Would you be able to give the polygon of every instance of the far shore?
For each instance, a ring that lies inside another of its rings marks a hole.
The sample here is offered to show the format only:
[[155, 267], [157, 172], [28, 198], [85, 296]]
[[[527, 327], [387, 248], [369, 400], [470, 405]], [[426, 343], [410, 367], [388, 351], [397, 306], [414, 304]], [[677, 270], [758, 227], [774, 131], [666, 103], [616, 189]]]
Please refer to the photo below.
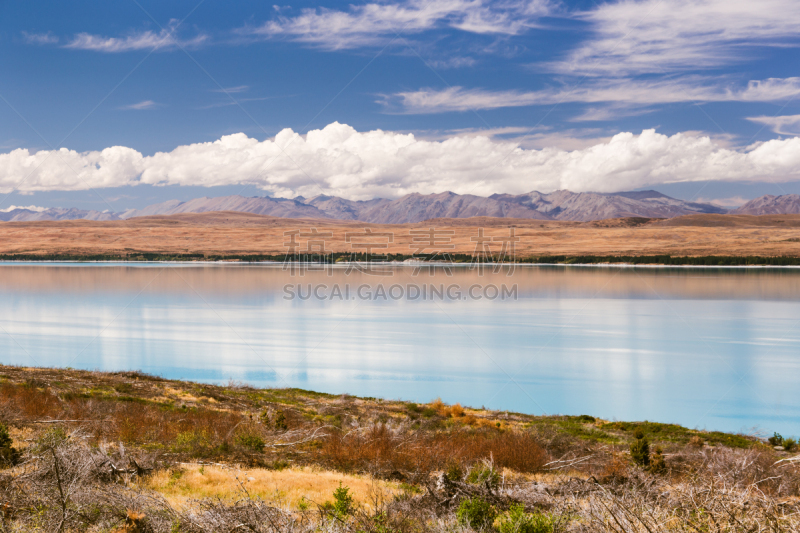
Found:
[[207, 213], [132, 218], [124, 221], [101, 222], [84, 220], [0, 223], [0, 261], [222, 261], [255, 262], [309, 259], [324, 262], [355, 260], [405, 261], [413, 258], [451, 260], [456, 263], [488, 262], [493, 263], [595, 265], [599, 264], [721, 266], [800, 266], [800, 215], [695, 215], [666, 219], [625, 218], [586, 222], [573, 222], [479, 217], [460, 219], [436, 219], [414, 224], [381, 224], [321, 219], [288, 219], [234, 212]]

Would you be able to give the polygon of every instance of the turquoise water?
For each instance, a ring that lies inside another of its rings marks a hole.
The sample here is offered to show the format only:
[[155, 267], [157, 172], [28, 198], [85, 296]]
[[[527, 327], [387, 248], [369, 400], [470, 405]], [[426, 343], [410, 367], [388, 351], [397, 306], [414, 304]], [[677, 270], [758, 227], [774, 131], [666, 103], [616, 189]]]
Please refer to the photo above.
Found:
[[[0, 270], [0, 361], [4, 364], [113, 370], [134, 369], [167, 377], [212, 382], [242, 381], [256, 386], [299, 387], [329, 392], [424, 401], [439, 397], [448, 402], [531, 413], [591, 414], [609, 419], [671, 422], [707, 429], [800, 435], [800, 270], [573, 267], [528, 266], [497, 273], [458, 268], [416, 272], [412, 267], [386, 267], [376, 276], [337, 268], [329, 272], [289, 272], [273, 265], [3, 264]], [[443, 297], [409, 299], [409, 286], [443, 287]], [[327, 299], [287, 297], [310, 286]], [[506, 298], [497, 297], [485, 287], [506, 285]], [[378, 285], [395, 293], [382, 299]], [[329, 298], [337, 285], [343, 295]]]

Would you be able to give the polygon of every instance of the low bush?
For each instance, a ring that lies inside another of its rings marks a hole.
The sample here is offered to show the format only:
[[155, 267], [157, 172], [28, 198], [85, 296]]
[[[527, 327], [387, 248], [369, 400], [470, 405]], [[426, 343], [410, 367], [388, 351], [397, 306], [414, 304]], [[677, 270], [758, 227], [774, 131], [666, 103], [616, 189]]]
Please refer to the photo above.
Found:
[[273, 424], [274, 429], [280, 431], [284, 431], [288, 430], [288, 424], [285, 413], [281, 409], [275, 413]]
[[13, 442], [8, 431], [8, 427], [4, 424], [0, 423], [0, 467], [7, 466], [14, 466], [18, 461], [21, 453], [16, 448], [12, 447]]
[[690, 438], [688, 445], [694, 447], [698, 448], [702, 448], [704, 445], [704, 441], [700, 436], [696, 435], [695, 435]]
[[456, 403], [456, 404], [450, 407], [449, 410], [449, 415], [454, 418], [457, 418], [462, 417], [465, 415], [465, 411], [462, 406], [458, 403]]
[[631, 457], [634, 463], [643, 468], [647, 468], [650, 464], [650, 456], [649, 443], [645, 436], [640, 430], [635, 433], [635, 440], [630, 448]]
[[665, 458], [664, 458], [662, 449], [660, 447], [656, 447], [650, 459], [650, 464], [649, 468], [651, 472], [655, 474], [662, 475], [667, 472], [667, 468]]
[[352, 514], [354, 510], [354, 501], [353, 497], [350, 493], [350, 487], [342, 486], [341, 481], [338, 488], [334, 490], [333, 495], [334, 500], [332, 510], [337, 517], [341, 519]]
[[451, 481], [461, 481], [464, 476], [464, 473], [461, 465], [456, 462], [452, 462], [447, 465], [444, 471], [445, 476]]
[[489, 528], [492, 524], [497, 516], [497, 509], [488, 502], [482, 499], [476, 497], [462, 500], [456, 512], [457, 519], [461, 524], [472, 528], [476, 530], [483, 530]]
[[476, 485], [482, 485], [487, 484], [491, 487], [495, 487], [499, 484], [500, 478], [500, 474], [495, 469], [492, 463], [488, 461], [483, 461], [483, 462], [473, 465], [465, 479], [466, 482]]
[[513, 504], [508, 511], [498, 516], [494, 523], [494, 527], [501, 533], [554, 533], [556, 520], [550, 516], [540, 512], [526, 513], [523, 504]]
[[236, 436], [236, 443], [241, 446], [245, 447], [255, 452], [259, 452], [263, 451], [265, 444], [264, 440], [258, 435], [253, 433], [243, 433]]

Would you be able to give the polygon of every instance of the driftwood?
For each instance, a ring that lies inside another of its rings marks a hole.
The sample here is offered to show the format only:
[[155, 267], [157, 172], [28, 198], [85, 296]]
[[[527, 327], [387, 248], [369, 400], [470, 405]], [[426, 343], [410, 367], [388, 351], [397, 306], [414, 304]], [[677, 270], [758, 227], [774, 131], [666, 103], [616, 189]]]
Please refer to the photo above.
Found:
[[276, 443], [266, 444], [265, 447], [277, 448], [282, 447], [288, 447], [295, 446], [309, 442], [314, 440], [320, 438], [328, 437], [330, 435], [324, 434], [318, 434], [320, 430], [321, 430], [328, 426], [323, 426], [318, 428], [310, 435], [300, 440], [294, 442], [284, 443]]

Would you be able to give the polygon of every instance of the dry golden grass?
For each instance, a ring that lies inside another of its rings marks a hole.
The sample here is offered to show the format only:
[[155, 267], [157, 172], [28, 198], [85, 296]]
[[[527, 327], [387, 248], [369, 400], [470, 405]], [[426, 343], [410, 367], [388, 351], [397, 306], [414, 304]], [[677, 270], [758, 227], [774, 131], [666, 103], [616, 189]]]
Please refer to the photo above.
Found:
[[[508, 228], [514, 227], [519, 241], [516, 248], [517, 256], [562, 255], [655, 255], [662, 254], [699, 256], [712, 255], [775, 255], [800, 256], [800, 242], [797, 237], [800, 215], [733, 216], [729, 215], [695, 215], [666, 220], [654, 219], [616, 219], [583, 223], [575, 222], [478, 217], [466, 219], [435, 219], [416, 224], [386, 225], [347, 221], [304, 219], [284, 219], [246, 213], [218, 212], [214, 213], [146, 217], [114, 222], [77, 221], [0, 223], [0, 253], [15, 254], [126, 254], [131, 252], [228, 254], [286, 254], [284, 231], [315, 226], [320, 232], [331, 232], [333, 236], [326, 241], [326, 250], [336, 252], [355, 252], [345, 233], [370, 228], [378, 232], [392, 231], [394, 238], [384, 252], [409, 254], [415, 247], [410, 230], [431, 227], [453, 231], [450, 253], [474, 253], [477, 228], [484, 228], [486, 237], [508, 236]], [[492, 251], [498, 252], [501, 244], [492, 241]]]
[[158, 492], [173, 504], [185, 504], [188, 500], [200, 498], [220, 498], [227, 501], [233, 501], [242, 497], [242, 486], [252, 496], [297, 508], [301, 501], [305, 500], [312, 506], [332, 500], [332, 492], [341, 485], [348, 487], [356, 502], [368, 507], [373, 495], [379, 490], [386, 498], [401, 491], [396, 483], [371, 479], [367, 476], [345, 474], [306, 467], [280, 470], [272, 470], [260, 468], [242, 469], [209, 465], [189, 464], [179, 471], [163, 470], [155, 472], [142, 483], [142, 487]]
[[24, 427], [20, 428], [11, 426], [8, 427], [9, 435], [12, 439], [12, 446], [19, 449], [26, 448], [35, 435], [35, 430], [30, 427]]

